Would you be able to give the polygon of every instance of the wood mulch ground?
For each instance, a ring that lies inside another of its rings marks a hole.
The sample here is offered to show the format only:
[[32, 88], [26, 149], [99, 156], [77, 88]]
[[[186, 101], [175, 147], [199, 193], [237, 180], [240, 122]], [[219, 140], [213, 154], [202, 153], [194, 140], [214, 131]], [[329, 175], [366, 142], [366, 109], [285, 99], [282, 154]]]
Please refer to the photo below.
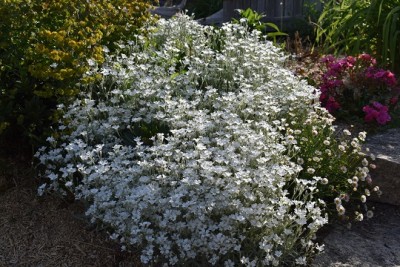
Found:
[[84, 212], [83, 204], [75, 203], [69, 204], [54, 196], [37, 197], [36, 190], [38, 183], [35, 179], [35, 176], [28, 163], [8, 159], [0, 158], [0, 265], [5, 267], [12, 266], [72, 266], [76, 267], [83, 266], [141, 266], [140, 261], [134, 253], [125, 253], [121, 252], [118, 245], [109, 240], [106, 230], [92, 229], [83, 216]]

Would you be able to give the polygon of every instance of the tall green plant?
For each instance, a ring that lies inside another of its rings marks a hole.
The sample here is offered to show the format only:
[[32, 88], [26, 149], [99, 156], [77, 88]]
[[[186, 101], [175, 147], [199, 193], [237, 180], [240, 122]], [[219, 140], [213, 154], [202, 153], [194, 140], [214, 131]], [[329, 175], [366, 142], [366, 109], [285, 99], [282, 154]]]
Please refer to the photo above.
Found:
[[[281, 31], [277, 25], [271, 22], [263, 22], [262, 19], [266, 16], [255, 11], [250, 8], [245, 9], [247, 10], [239, 10], [240, 18], [245, 19], [248, 26], [252, 30], [257, 30], [263, 33], [264, 33], [267, 38], [271, 38], [275, 45], [277, 42], [277, 37], [282, 36], [287, 36], [287, 34]], [[240, 23], [240, 21], [236, 19], [232, 19], [234, 23]], [[274, 31], [266, 30], [271, 27]]]
[[342, 54], [355, 55], [362, 53], [369, 53], [373, 55], [381, 62], [395, 71], [399, 73], [400, 69], [395, 63], [400, 61], [400, 22], [399, 18], [400, 10], [398, 0], [344, 0], [342, 1], [328, 0], [325, 4], [324, 10], [319, 18], [316, 33], [316, 39], [318, 44], [323, 47], [324, 51], [338, 55]]
[[391, 63], [391, 66], [394, 70], [396, 67], [396, 61], [398, 64], [400, 57], [400, 6], [397, 6], [390, 11], [386, 17], [383, 27], [383, 53], [382, 55], [384, 60]]

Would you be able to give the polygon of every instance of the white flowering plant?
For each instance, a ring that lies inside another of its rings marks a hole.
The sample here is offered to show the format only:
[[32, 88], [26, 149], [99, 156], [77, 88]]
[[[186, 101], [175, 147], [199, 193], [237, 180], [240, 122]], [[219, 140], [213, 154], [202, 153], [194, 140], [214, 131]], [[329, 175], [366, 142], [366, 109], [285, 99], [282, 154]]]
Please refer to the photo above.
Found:
[[[336, 141], [331, 116], [319, 106], [314, 88], [296, 77], [283, 67], [285, 55], [271, 43], [262, 39], [258, 31], [250, 31], [243, 25], [226, 24], [220, 29], [202, 26], [183, 14], [170, 20], [160, 20], [156, 26], [149, 29], [147, 35], [123, 45], [118, 53], [109, 56], [103, 65], [94, 67], [89, 75], [102, 75], [102, 81], [89, 88], [70, 107], [59, 106], [64, 115], [58, 131], [63, 134], [58, 138], [48, 137], [49, 146], [40, 148], [36, 156], [45, 169], [42, 174], [46, 182], [38, 189], [41, 193], [51, 190], [73, 195], [90, 203], [86, 213], [93, 222], [100, 222], [112, 229], [111, 237], [118, 240], [124, 247], [137, 246], [141, 251], [141, 259], [144, 264], [183, 265], [259, 266], [306, 265], [315, 253], [323, 248], [313, 240], [317, 232], [327, 222], [331, 204], [335, 204], [334, 210], [343, 213], [334, 200], [344, 193], [354, 196], [354, 188], [364, 188], [368, 174], [368, 166], [363, 166], [363, 157], [360, 153], [360, 139]], [[358, 177], [357, 186], [346, 181], [354, 176]]]

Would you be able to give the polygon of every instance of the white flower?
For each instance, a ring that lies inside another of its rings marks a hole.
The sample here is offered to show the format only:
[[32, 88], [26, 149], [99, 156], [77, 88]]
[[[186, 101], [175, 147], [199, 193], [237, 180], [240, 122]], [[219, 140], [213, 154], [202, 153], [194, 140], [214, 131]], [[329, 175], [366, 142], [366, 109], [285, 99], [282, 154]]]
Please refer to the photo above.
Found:
[[91, 66], [91, 67], [96, 65], [96, 61], [92, 59], [88, 59], [87, 61], [89, 66]]
[[370, 196], [370, 190], [368, 189], [363, 190], [365, 191], [365, 195], [368, 196]]
[[[369, 168], [355, 170], [337, 154], [337, 147], [344, 152], [350, 147], [348, 142], [336, 142], [332, 128], [332, 117], [315, 102], [315, 89], [283, 67], [285, 55], [270, 42], [261, 41], [258, 33], [251, 33], [242, 25], [224, 24], [221, 29], [202, 26], [183, 15], [168, 20], [159, 20], [146, 36], [138, 36], [137, 40], [117, 46], [120, 51], [112, 55], [107, 50], [105, 63], [100, 66], [92, 62], [91, 74], [102, 74], [102, 80], [92, 88], [82, 92], [76, 101], [60, 109], [64, 116], [58, 129], [65, 129], [65, 134], [56, 140], [49, 139], [52, 144], [38, 151], [36, 156], [47, 170], [45, 174], [51, 181], [40, 189], [63, 192], [64, 185], [70, 186], [77, 199], [89, 200], [89, 206], [85, 214], [93, 221], [101, 221], [111, 228], [110, 234], [124, 246], [132, 245], [142, 248], [141, 259], [147, 265], [165, 258], [165, 264], [172, 266], [205, 257], [209, 265], [281, 266], [292, 263], [307, 265], [309, 251], [318, 246], [312, 238], [328, 220], [324, 210], [328, 205], [316, 196], [318, 183], [335, 185], [335, 179], [321, 178], [329, 174], [342, 176], [343, 169], [365, 180]], [[325, 162], [334, 167], [343, 166], [324, 174]], [[359, 155], [350, 153], [345, 158], [351, 160]], [[77, 174], [82, 182], [76, 186], [74, 182]], [[340, 213], [342, 199], [335, 201]], [[293, 248], [293, 241], [300, 245]]]
[[340, 206], [337, 206], [337, 210], [339, 215], [344, 215], [345, 213], [345, 209], [342, 205], [338, 205]]
[[366, 215], [368, 219], [369, 218], [371, 218], [375, 215], [374, 214], [372, 210], [368, 210]]
[[374, 169], [376, 169], [376, 165], [375, 164], [371, 164], [370, 163], [369, 168]]
[[322, 178], [321, 183], [325, 185], [328, 184], [329, 180], [326, 178]]
[[341, 166], [340, 169], [343, 173], [346, 173], [348, 169], [347, 168], [346, 166]]
[[361, 197], [361, 202], [364, 203], [366, 202], [366, 197], [367, 196], [363, 195]]
[[366, 132], [360, 132], [358, 136], [358, 137], [361, 141], [365, 141], [366, 137]]
[[350, 136], [351, 134], [351, 132], [349, 130], [345, 129], [344, 128], [343, 132], [345, 135]]
[[307, 171], [307, 173], [311, 174], [315, 173], [315, 169], [311, 168], [308, 168]]
[[368, 165], [368, 161], [365, 157], [362, 161], [362, 165], [365, 167], [369, 166]]
[[305, 257], [300, 257], [296, 259], [295, 262], [297, 265], [307, 265], [307, 261]]

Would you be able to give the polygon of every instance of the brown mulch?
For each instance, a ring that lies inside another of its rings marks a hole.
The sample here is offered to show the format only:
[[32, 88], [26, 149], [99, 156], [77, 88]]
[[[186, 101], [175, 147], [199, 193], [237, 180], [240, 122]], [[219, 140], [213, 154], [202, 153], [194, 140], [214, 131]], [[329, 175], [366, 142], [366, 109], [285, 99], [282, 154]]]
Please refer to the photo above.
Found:
[[140, 266], [140, 261], [136, 255], [132, 253], [121, 252], [117, 244], [109, 240], [105, 230], [93, 229], [84, 217], [84, 208], [82, 204], [76, 202], [71, 204], [66, 203], [58, 197], [52, 196], [38, 197], [36, 193], [37, 183], [34, 173], [27, 163], [0, 158], [0, 178], [2, 186], [0, 190], [0, 266], [80, 266]]

